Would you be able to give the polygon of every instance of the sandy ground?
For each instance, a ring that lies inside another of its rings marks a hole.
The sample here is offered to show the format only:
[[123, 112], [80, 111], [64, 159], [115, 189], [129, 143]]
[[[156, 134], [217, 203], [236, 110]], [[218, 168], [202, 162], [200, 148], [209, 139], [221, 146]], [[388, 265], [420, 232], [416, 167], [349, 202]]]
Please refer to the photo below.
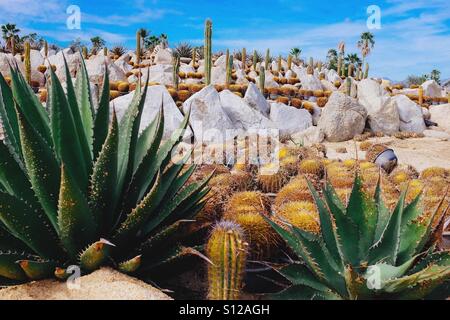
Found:
[[172, 300], [169, 296], [157, 289], [137, 279], [128, 276], [108, 268], [103, 268], [93, 273], [79, 278], [80, 282], [79, 289], [69, 289], [66, 282], [61, 282], [54, 280], [45, 280], [8, 288], [0, 290], [0, 300], [103, 300]]
[[[420, 172], [426, 168], [436, 166], [450, 169], [450, 141], [434, 138], [427, 137], [423, 138], [402, 140], [390, 137], [383, 137], [381, 138], [372, 138], [368, 140], [374, 143], [382, 143], [387, 145], [394, 150], [399, 160], [399, 164], [406, 164], [414, 167]], [[327, 156], [331, 159], [343, 159], [353, 158], [364, 159], [366, 152], [359, 150], [359, 142], [350, 141], [335, 143], [325, 142], [327, 149]], [[347, 148], [347, 153], [337, 153], [336, 149], [343, 147]]]

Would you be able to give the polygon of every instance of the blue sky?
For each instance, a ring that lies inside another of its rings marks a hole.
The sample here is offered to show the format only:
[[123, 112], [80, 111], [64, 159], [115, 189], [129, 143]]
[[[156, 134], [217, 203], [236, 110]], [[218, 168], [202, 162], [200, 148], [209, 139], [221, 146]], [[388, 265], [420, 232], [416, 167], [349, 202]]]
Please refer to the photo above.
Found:
[[[442, 78], [450, 78], [450, 0], [444, 0], [371, 0], [320, 1], [288, 0], [237, 1], [207, 0], [192, 1], [180, 0], [131, 0], [127, 1], [59, 0], [0, 0], [0, 23], [13, 22], [25, 32], [36, 32], [53, 42], [63, 45], [78, 37], [87, 41], [90, 37], [98, 35], [107, 40], [109, 46], [120, 43], [133, 49], [136, 30], [141, 27], [149, 28], [154, 34], [167, 33], [171, 45], [186, 41], [196, 45], [203, 42], [203, 23], [206, 18], [212, 18], [214, 27], [213, 38], [214, 50], [239, 49], [245, 46], [248, 52], [254, 49], [263, 50], [269, 47], [274, 54], [286, 54], [294, 45], [303, 49], [302, 56], [325, 60], [326, 53], [329, 48], [335, 48], [340, 41], [346, 41], [347, 52], [357, 52], [356, 43], [360, 34], [367, 30], [367, 6], [376, 4], [381, 10], [381, 30], [370, 30], [376, 37], [375, 47], [368, 59], [372, 76], [383, 76], [398, 80], [404, 79], [407, 75], [428, 73], [435, 68], [442, 72]], [[81, 30], [68, 30], [66, 26], [66, 8], [72, 4], [81, 7]]]

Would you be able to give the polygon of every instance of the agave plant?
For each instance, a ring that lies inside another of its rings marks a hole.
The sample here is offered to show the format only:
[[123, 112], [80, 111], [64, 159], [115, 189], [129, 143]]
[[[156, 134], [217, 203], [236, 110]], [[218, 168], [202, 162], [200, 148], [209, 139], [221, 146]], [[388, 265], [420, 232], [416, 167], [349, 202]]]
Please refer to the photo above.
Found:
[[207, 180], [189, 185], [185, 185], [195, 168], [185, 166], [183, 161], [171, 162], [171, 153], [181, 140], [189, 118], [187, 113], [179, 129], [170, 139], [163, 141], [164, 115], [162, 110], [144, 131], [139, 131], [147, 87], [137, 86], [133, 99], [119, 123], [114, 111], [110, 120], [108, 71], [104, 76], [103, 90], [98, 106], [93, 106], [85, 64], [83, 60], [74, 86], [68, 69], [65, 65], [67, 88], [65, 93], [55, 73], [51, 70], [51, 83], [46, 109], [41, 104], [16, 68], [11, 68], [12, 81], [11, 89], [0, 75], [0, 114], [6, 138], [0, 147], [0, 284], [47, 278], [54, 274], [59, 278], [67, 277], [66, 267], [77, 264], [85, 274], [106, 264], [126, 273], [132, 273], [152, 278], [154, 269], [196, 252], [180, 245], [180, 230], [203, 206]]
[[191, 58], [192, 56], [192, 50], [193, 50], [192, 46], [187, 43], [181, 43], [180, 42], [174, 50], [173, 56], [178, 57]]
[[120, 45], [116, 45], [111, 48], [111, 52], [115, 55], [120, 57], [121, 56], [126, 53], [126, 48], [124, 46]]
[[309, 187], [319, 212], [321, 225], [320, 234], [314, 234], [281, 222], [276, 223], [268, 220], [271, 225], [286, 242], [288, 246], [300, 259], [277, 271], [293, 284], [274, 296], [283, 299], [398, 299], [447, 298], [450, 293], [450, 251], [435, 251], [439, 231], [442, 227], [441, 222], [435, 228], [433, 222], [442, 221], [445, 214], [443, 200], [432, 216], [424, 216], [420, 207], [420, 195], [413, 201], [405, 206], [406, 190], [402, 194], [392, 214], [385, 206], [381, 198], [381, 190], [379, 182], [373, 197], [369, 197], [362, 189], [360, 177], [356, 177], [351, 195], [347, 207], [342, 204], [332, 186], [328, 182], [323, 189], [323, 199], [309, 183]]

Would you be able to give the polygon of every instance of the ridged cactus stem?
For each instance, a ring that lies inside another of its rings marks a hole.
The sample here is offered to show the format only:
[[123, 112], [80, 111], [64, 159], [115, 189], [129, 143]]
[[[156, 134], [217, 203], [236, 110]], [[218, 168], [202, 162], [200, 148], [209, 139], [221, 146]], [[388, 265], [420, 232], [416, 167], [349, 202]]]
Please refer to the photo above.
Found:
[[180, 59], [181, 58], [178, 57], [174, 58], [173, 73], [173, 83], [175, 90], [177, 90], [178, 92], [179, 84], [179, 73], [180, 63]]
[[322, 67], [323, 65], [321, 61], [319, 61], [318, 64], [318, 71], [321, 72], [322, 71]]
[[348, 66], [348, 77], [352, 77], [353, 76], [354, 66], [354, 65], [350, 63]]
[[253, 57], [253, 69], [256, 73], [257, 63], [257, 52], [258, 51], [254, 50]]
[[310, 58], [309, 65], [310, 66], [313, 68], [314, 68], [314, 60], [311, 56]]
[[245, 72], [246, 68], [246, 62], [247, 58], [246, 53], [246, 48], [243, 48], [242, 51], [242, 68]]
[[25, 77], [28, 84], [31, 84], [31, 69], [30, 50], [31, 52], [30, 44], [27, 40], [24, 45], [24, 52], [25, 58], [24, 56], [25, 73]]
[[230, 56], [229, 48], [228, 50], [227, 48], [226, 53], [226, 61], [225, 65], [227, 69], [228, 68]]
[[230, 83], [231, 85], [232, 79], [233, 61], [233, 56], [229, 56], [228, 58], [228, 62], [226, 70], [226, 86], [229, 87]]
[[141, 59], [141, 33], [138, 31], [136, 34], [136, 64], [139, 65], [140, 65]]
[[292, 66], [292, 55], [289, 54], [288, 57], [287, 62], [288, 66], [288, 70], [291, 70]]
[[369, 65], [367, 62], [365, 66], [364, 79], [367, 79], [369, 75]]
[[280, 54], [278, 58], [278, 62], [277, 69], [278, 67], [278, 72], [281, 72], [282, 70], [282, 58]]
[[105, 47], [103, 48], [104, 52], [104, 56], [107, 57], [108, 55], [108, 51], [107, 47]]
[[208, 19], [205, 23], [205, 43], [204, 47], [205, 69], [205, 79], [206, 85], [210, 85], [211, 84], [211, 80], [212, 58], [212, 45], [211, 41], [212, 37], [212, 21]]
[[265, 70], [262, 65], [261, 67], [260, 65], [259, 78], [259, 87], [262, 94], [264, 95], [265, 87]]
[[352, 86], [351, 78], [349, 77], [347, 77], [346, 82], [346, 94], [349, 96], [351, 96], [351, 84]]
[[267, 49], [265, 59], [265, 70], [269, 70], [270, 56], [270, 49]]
[[233, 223], [224, 221], [216, 225], [212, 232], [206, 248], [207, 254], [211, 262], [208, 266], [208, 282], [209, 286], [208, 293], [208, 299], [213, 300], [235, 300], [239, 299], [242, 286], [246, 262], [247, 249], [247, 245], [244, 241], [243, 237], [243, 233], [239, 226]]
[[418, 91], [419, 105], [422, 105], [423, 103], [424, 98], [423, 100], [424, 93], [423, 88], [422, 86], [421, 86], [419, 86]]
[[339, 55], [337, 67], [337, 72], [340, 77], [342, 73], [342, 59]]
[[44, 57], [47, 58], [48, 58], [48, 43], [46, 40], [44, 43]]

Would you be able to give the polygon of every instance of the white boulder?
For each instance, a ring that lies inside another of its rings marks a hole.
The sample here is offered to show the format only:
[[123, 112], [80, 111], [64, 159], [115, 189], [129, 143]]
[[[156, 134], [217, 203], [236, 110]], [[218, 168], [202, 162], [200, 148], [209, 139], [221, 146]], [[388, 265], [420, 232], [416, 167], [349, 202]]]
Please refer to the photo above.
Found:
[[439, 127], [442, 128], [450, 133], [450, 104], [443, 104], [441, 105], [436, 105], [430, 106], [429, 110], [430, 114], [430, 120], [438, 124]]
[[270, 105], [262, 94], [261, 92], [258, 88], [254, 83], [250, 83], [247, 89], [245, 94], [244, 99], [249, 106], [266, 116], [269, 116], [270, 110]]
[[370, 79], [364, 79], [358, 83], [358, 100], [361, 105], [364, 106], [368, 114], [368, 121], [371, 129], [375, 132], [382, 132], [386, 134], [392, 134], [399, 131], [400, 125], [400, 119], [396, 104], [378, 82]]
[[333, 92], [324, 108], [322, 110], [322, 114], [318, 122], [318, 126], [324, 133], [327, 140], [331, 142], [338, 142], [350, 140], [356, 135], [362, 133], [364, 129], [367, 116], [367, 112], [365, 108], [358, 103], [357, 100], [350, 97], [340, 92]]
[[108, 67], [109, 77], [109, 81], [126, 81], [127, 78], [125, 72], [116, 64], [109, 58], [104, 56], [96, 56], [95, 58], [87, 60], [85, 62], [90, 81], [97, 84], [102, 82], [107, 67]]
[[157, 64], [171, 64], [173, 60], [173, 57], [171, 52], [167, 49], [161, 49], [156, 53], [154, 61]]
[[398, 95], [392, 98], [396, 104], [400, 119], [400, 131], [406, 131], [411, 132], [422, 133], [426, 128], [422, 112], [421, 107], [417, 104], [404, 95]]
[[424, 95], [427, 96], [434, 98], [435, 97], [442, 97], [442, 89], [440, 85], [434, 80], [428, 80], [422, 84]]
[[279, 133], [281, 137], [290, 136], [296, 133], [301, 132], [313, 125], [312, 120], [312, 116], [307, 110], [303, 109], [299, 109], [292, 107], [286, 105], [282, 103], [271, 103], [270, 118], [275, 124], [279, 128]]

